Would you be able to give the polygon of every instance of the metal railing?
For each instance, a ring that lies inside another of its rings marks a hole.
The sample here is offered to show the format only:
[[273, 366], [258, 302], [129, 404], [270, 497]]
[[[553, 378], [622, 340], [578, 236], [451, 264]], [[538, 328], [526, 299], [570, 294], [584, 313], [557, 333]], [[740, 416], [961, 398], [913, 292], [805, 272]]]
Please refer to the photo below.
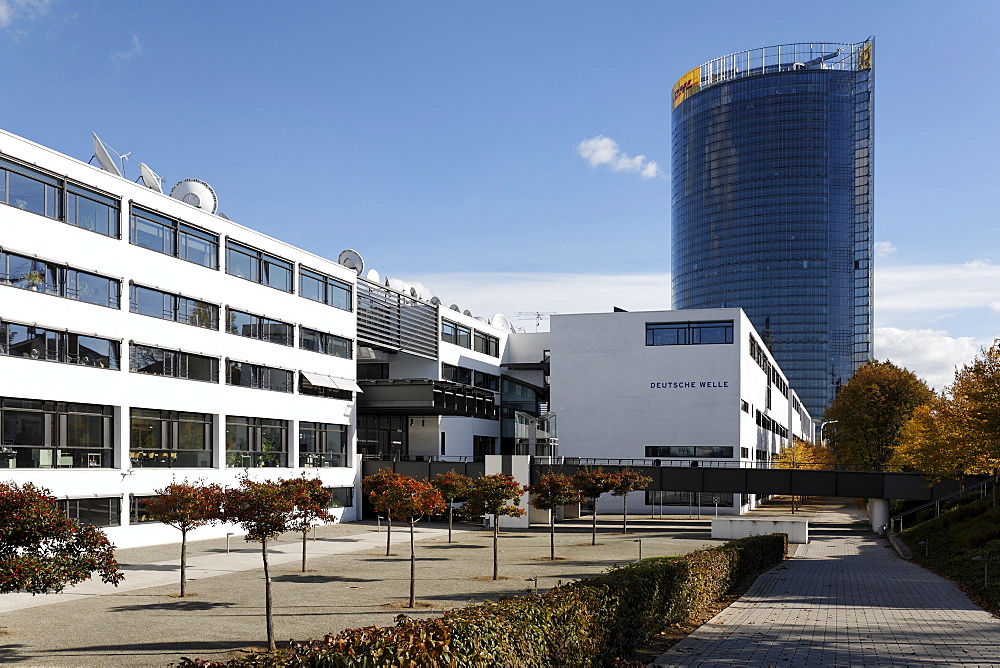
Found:
[[949, 501], [956, 501], [966, 496], [975, 494], [985, 499], [989, 487], [997, 485], [997, 478], [989, 478], [936, 500], [928, 502], [891, 517], [889, 521], [889, 530], [891, 534], [897, 534], [903, 530], [903, 518], [915, 514], [933, 507], [935, 511], [934, 518], [939, 517], [943, 507], [947, 506]]

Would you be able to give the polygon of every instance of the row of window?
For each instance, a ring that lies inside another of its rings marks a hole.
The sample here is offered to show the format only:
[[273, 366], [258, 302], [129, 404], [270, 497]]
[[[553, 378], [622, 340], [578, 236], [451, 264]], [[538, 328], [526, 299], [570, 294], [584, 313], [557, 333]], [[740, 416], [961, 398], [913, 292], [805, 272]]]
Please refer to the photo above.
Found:
[[[56, 500], [56, 505], [68, 518], [83, 524], [104, 527], [121, 526], [121, 497], [94, 497], [90, 498]], [[147, 502], [158, 497], [151, 495], [129, 495], [129, 524], [153, 523], [157, 521], [151, 518], [147, 510]], [[326, 489], [331, 495], [330, 508], [354, 507], [354, 489], [350, 487], [331, 487]]]
[[788, 429], [765, 414], [758, 410], [756, 412], [756, 424], [760, 427], [775, 434], [780, 437], [786, 439], [788, 438]]
[[735, 496], [730, 492], [685, 492], [645, 490], [645, 504], [651, 506], [688, 506], [693, 507], [702, 506], [711, 507], [717, 504], [724, 507], [732, 507]]
[[499, 376], [463, 367], [442, 363], [442, 369], [441, 373], [442, 379], [462, 384], [471, 385], [496, 392], [500, 390], [500, 378]]
[[[120, 280], [99, 275], [51, 262], [7, 252], [0, 251], [0, 283], [20, 288], [113, 308], [120, 307]], [[130, 283], [129, 290], [129, 308], [131, 312], [208, 329], [218, 330], [220, 306], [182, 295]], [[238, 335], [290, 346], [294, 343], [294, 324], [226, 307], [226, 332]], [[353, 340], [301, 326], [299, 342], [300, 348], [347, 359], [353, 359]]]
[[[120, 341], [72, 332], [7, 321], [0, 321], [0, 354], [18, 357], [116, 370], [120, 368]], [[129, 359], [129, 370], [136, 373], [209, 382], [219, 382], [219, 358], [143, 344], [131, 343]], [[225, 359], [227, 384], [290, 393], [294, 392], [294, 371], [228, 359]], [[318, 384], [303, 373], [299, 385], [300, 394], [350, 400], [352, 390]], [[319, 338], [319, 345], [329, 345]]]
[[[0, 203], [58, 220], [114, 238], [119, 238], [120, 203], [115, 199], [24, 165], [0, 158]], [[219, 235], [147, 209], [132, 205], [130, 212], [130, 240], [132, 244], [213, 269], [219, 269]], [[226, 239], [226, 273], [287, 292], [293, 292], [294, 263], [232, 240]], [[349, 284], [311, 269], [300, 267], [300, 296], [346, 310], [352, 309], [352, 289]]]
[[772, 365], [768, 359], [762, 347], [751, 334], [749, 337], [750, 350], [750, 354], [752, 358], [765, 373], [767, 376], [769, 385], [775, 386], [782, 395], [788, 397], [788, 384], [780, 374], [777, 368]]
[[[4, 398], [0, 402], [0, 468], [110, 468], [113, 464], [113, 409], [109, 406]], [[133, 468], [208, 468], [213, 466], [213, 428], [218, 416], [203, 413], [135, 408], [130, 413], [129, 460]], [[227, 416], [225, 428], [225, 467], [288, 467], [290, 421], [255, 417]], [[298, 467], [345, 467], [349, 466], [348, 425], [302, 421], [298, 423]]]
[[652, 323], [646, 323], [646, 346], [687, 345], [733, 344], [733, 320], [723, 321]]
[[469, 327], [443, 319], [442, 322], [441, 337], [443, 341], [495, 357], [500, 357], [499, 338]]
[[720, 459], [729, 459], [733, 458], [734, 448], [731, 446], [645, 446], [645, 457], [650, 458], [665, 457], [703, 458]]

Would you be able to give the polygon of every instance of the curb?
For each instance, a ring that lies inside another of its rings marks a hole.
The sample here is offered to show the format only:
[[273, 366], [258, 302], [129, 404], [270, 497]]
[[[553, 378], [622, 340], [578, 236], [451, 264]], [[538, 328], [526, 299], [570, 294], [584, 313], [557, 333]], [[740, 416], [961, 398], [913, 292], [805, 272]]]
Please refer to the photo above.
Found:
[[913, 555], [910, 549], [899, 539], [893, 534], [888, 534], [888, 538], [890, 543], [900, 557], [906, 560], [912, 560]]

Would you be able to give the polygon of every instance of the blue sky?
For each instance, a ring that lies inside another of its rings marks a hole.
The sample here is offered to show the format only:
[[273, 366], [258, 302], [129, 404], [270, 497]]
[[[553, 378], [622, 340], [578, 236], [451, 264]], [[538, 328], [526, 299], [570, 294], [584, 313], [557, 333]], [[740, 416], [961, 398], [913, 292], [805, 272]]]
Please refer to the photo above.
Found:
[[[908, 366], [939, 385], [1000, 331], [1000, 236], [997, 232], [1000, 78], [992, 71], [1000, 10], [998, 2], [840, 2], [821, 5], [798, 2], [478, 2], [154, 3], [78, 0], [0, 0], [0, 58], [4, 64], [4, 109], [0, 127], [80, 159], [89, 159], [91, 130], [120, 152], [133, 152], [125, 173], [136, 178], [139, 160], [151, 165], [169, 185], [183, 178], [203, 178], [218, 191], [221, 210], [237, 221], [325, 256], [356, 247], [381, 274], [424, 283], [442, 298], [487, 317], [501, 310], [531, 332], [535, 321], [518, 312], [669, 308], [670, 87], [680, 75], [709, 59], [746, 48], [792, 41], [876, 41], [876, 237], [881, 253], [876, 270], [876, 355]], [[581, 143], [599, 137], [597, 158], [618, 147], [617, 160], [593, 165], [580, 152]]]

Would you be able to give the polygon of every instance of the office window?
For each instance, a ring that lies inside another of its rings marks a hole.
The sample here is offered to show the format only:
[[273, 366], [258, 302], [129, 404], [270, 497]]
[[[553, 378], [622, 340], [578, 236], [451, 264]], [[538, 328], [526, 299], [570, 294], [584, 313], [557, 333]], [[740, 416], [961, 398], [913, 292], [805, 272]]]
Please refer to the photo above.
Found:
[[0, 251], [0, 283], [27, 290], [44, 293], [112, 308], [120, 308], [120, 281], [70, 267], [8, 252]]
[[304, 375], [300, 373], [299, 380], [299, 394], [311, 396], [315, 396], [350, 401], [353, 397], [353, 390], [333, 387], [314, 385]]
[[474, 460], [480, 461], [486, 455], [491, 455], [500, 454], [497, 450], [496, 446], [497, 438], [495, 437], [473, 435], [473, 454]]
[[217, 330], [219, 325], [219, 305], [130, 283], [130, 311], [132, 312], [203, 328]]
[[494, 357], [499, 357], [499, 338], [476, 330], [474, 332], [474, 350]]
[[15, 208], [34, 213], [58, 220], [62, 218], [62, 194], [61, 183], [58, 179], [26, 166], [0, 159], [0, 201]]
[[227, 384], [279, 392], [293, 393], [292, 371], [244, 362], [226, 359], [227, 373]]
[[352, 289], [349, 284], [311, 269], [303, 267], [299, 271], [300, 296], [344, 310], [352, 311]]
[[226, 427], [226, 466], [232, 468], [275, 467], [287, 467], [288, 421], [263, 418], [228, 416]]
[[689, 322], [663, 323], [646, 323], [646, 346], [691, 345], [727, 344], [733, 343], [733, 321]]
[[151, 518], [147, 510], [147, 502], [158, 497], [152, 495], [146, 496], [138, 496], [130, 495], [130, 511], [129, 524], [155, 523], [157, 520]]
[[215, 234], [186, 224], [171, 218], [134, 206], [131, 208], [130, 227], [130, 240], [132, 244], [203, 266], [214, 269], [218, 268], [219, 237]]
[[277, 289], [286, 292], [292, 292], [293, 263], [281, 258], [227, 239], [226, 246], [226, 270], [228, 274]]
[[250, 313], [227, 308], [227, 324], [226, 331], [229, 333], [287, 346], [293, 345], [294, 326], [288, 323]]
[[42, 401], [5, 397], [0, 399], [0, 468], [107, 468], [113, 465], [113, 407], [109, 406], [62, 402]]
[[357, 376], [358, 380], [368, 380], [389, 379], [389, 363], [366, 363], [357, 365]]
[[130, 362], [130, 371], [145, 374], [210, 382], [219, 382], [219, 359], [213, 357], [133, 343], [131, 347]]
[[212, 466], [212, 431], [214, 416], [202, 413], [135, 408], [130, 411], [130, 464], [136, 468], [203, 468]]
[[66, 222], [81, 228], [107, 236], [115, 238], [119, 237], [120, 204], [118, 200], [69, 183], [67, 187], [67, 201]]
[[299, 422], [299, 466], [304, 467], [348, 467], [347, 433], [348, 425], [319, 423], [313, 422]]
[[500, 381], [499, 376], [478, 371], [473, 371], [473, 385], [496, 392], [500, 390]]
[[349, 507], [353, 507], [354, 503], [354, 487], [329, 487], [325, 490], [331, 493], [331, 501], [329, 507], [334, 508]]
[[651, 490], [645, 490], [645, 504], [649, 506], [682, 506], [714, 508], [717, 498], [719, 507], [732, 507], [735, 496], [730, 492], [682, 492]]
[[645, 457], [649, 458], [662, 457], [705, 458], [720, 459], [733, 458], [734, 448], [731, 446], [645, 446]]
[[469, 328], [447, 320], [442, 320], [442, 340], [446, 342], [466, 348], [472, 348], [471, 337], [471, 329]]
[[442, 362], [442, 379], [454, 382], [468, 385], [472, 385], [473, 379], [472, 369], [450, 365]]
[[33, 359], [100, 368], [119, 369], [120, 342], [93, 336], [0, 320], [0, 354]]
[[299, 347], [302, 349], [342, 358], [349, 359], [353, 358], [352, 348], [353, 344], [352, 340], [334, 335], [321, 332], [304, 327], [300, 327]]
[[100, 527], [120, 526], [121, 520], [121, 497], [89, 497], [78, 499], [60, 499], [56, 501], [57, 506], [69, 519], [74, 520], [83, 525], [89, 525]]

